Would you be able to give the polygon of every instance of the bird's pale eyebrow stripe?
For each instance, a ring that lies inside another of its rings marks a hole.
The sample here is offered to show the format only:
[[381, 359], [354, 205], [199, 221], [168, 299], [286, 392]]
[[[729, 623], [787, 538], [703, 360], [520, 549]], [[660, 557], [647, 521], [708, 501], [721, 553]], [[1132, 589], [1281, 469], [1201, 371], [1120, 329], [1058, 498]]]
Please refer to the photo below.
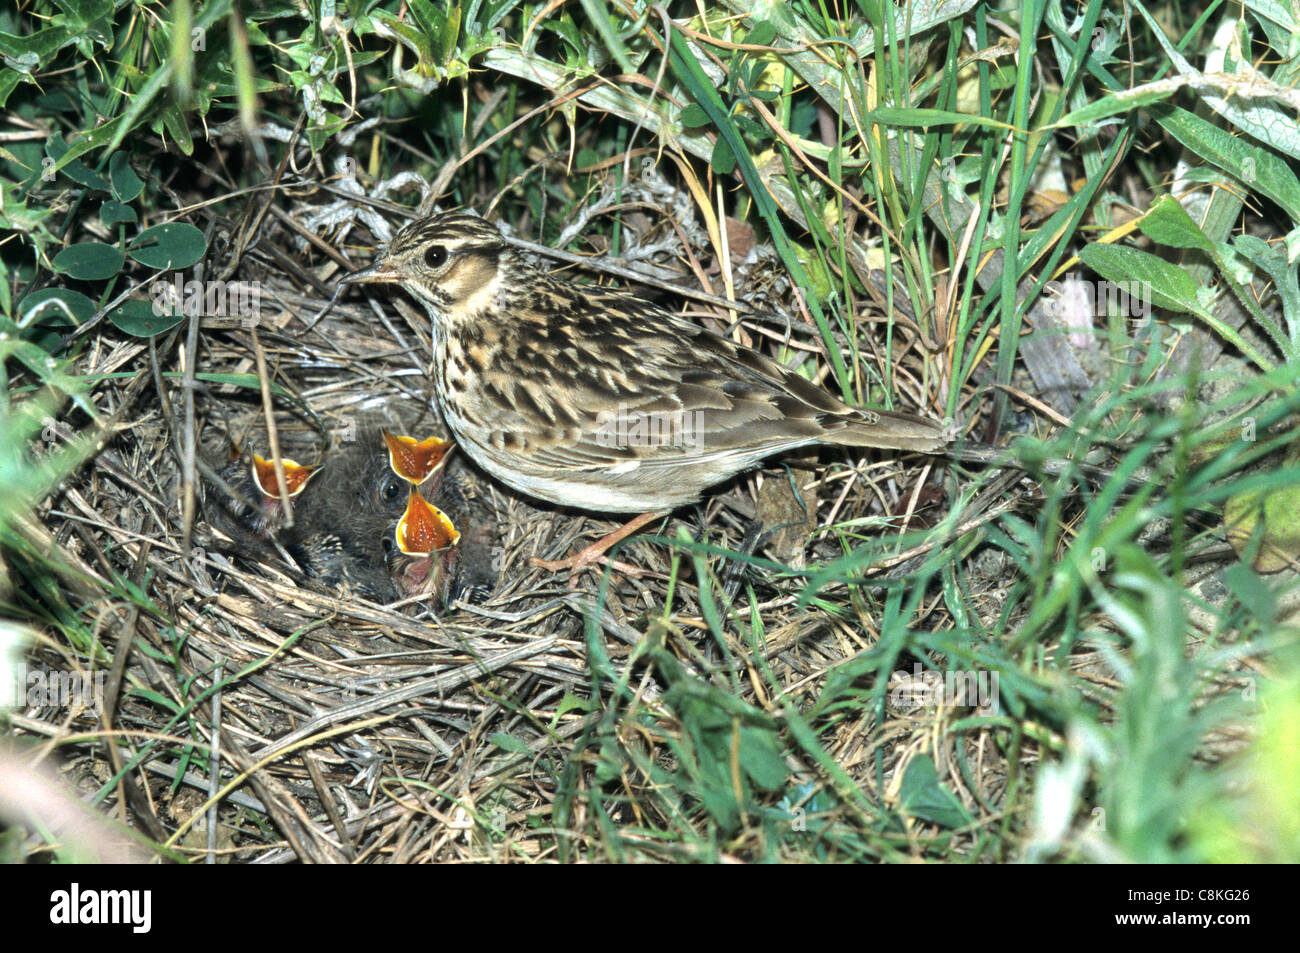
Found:
[[478, 218], [463, 217], [459, 219], [426, 221], [399, 232], [393, 242], [392, 250], [401, 251], [421, 246], [434, 240], [438, 240], [452, 244], [462, 244], [462, 247], [498, 246], [502, 243], [499, 235], [488, 223]]

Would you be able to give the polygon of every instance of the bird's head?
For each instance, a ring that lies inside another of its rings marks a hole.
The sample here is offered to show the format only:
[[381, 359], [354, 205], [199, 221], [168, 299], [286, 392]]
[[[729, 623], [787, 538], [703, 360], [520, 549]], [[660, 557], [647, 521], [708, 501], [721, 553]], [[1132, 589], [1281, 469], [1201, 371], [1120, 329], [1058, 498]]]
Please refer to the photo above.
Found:
[[495, 225], [474, 215], [463, 212], [444, 212], [409, 223], [400, 230], [371, 266], [341, 279], [345, 283], [397, 283], [444, 320], [472, 319], [493, 304], [500, 290], [502, 275], [517, 257]]

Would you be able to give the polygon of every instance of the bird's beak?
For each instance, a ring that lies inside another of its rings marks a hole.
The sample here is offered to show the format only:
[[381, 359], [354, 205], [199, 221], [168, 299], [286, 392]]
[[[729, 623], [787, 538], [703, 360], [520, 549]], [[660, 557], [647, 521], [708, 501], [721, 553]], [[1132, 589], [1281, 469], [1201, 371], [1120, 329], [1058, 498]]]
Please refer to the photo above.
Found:
[[394, 282], [399, 280], [399, 276], [387, 266], [385, 261], [381, 260], [370, 267], [353, 273], [339, 279], [340, 283], [349, 284]]
[[447, 455], [456, 447], [454, 443], [434, 437], [419, 441], [412, 437], [392, 434], [385, 430], [381, 430], [388, 448], [390, 467], [395, 474], [416, 486], [424, 484], [446, 464]]
[[406, 555], [424, 557], [457, 544], [461, 535], [449, 518], [439, 509], [426, 501], [416, 486], [411, 486], [407, 508], [395, 528], [395, 541], [400, 552]]

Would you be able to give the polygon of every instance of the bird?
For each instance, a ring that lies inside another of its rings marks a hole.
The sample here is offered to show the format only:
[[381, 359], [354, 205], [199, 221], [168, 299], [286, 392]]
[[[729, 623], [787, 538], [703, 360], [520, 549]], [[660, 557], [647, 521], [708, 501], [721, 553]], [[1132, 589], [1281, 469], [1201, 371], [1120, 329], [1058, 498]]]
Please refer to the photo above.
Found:
[[408, 495], [407, 483], [391, 470], [382, 447], [370, 432], [353, 443], [344, 445], [325, 457], [320, 476], [295, 504], [296, 524], [281, 533], [280, 542], [310, 580], [345, 595], [355, 594], [380, 603], [392, 602], [401, 594], [394, 584], [389, 566], [394, 545], [389, 539], [392, 527], [404, 512]]
[[[222, 498], [224, 513], [235, 532], [253, 537], [268, 538], [276, 534], [286, 519], [274, 463], [256, 454], [237, 452], [222, 470], [219, 475], [236, 494]], [[302, 465], [289, 458], [281, 458], [285, 493], [291, 500], [300, 495], [319, 470], [315, 467]]]
[[393, 542], [390, 547], [386, 535], [384, 541], [389, 557], [389, 572], [402, 597], [423, 596], [435, 591], [442, 596], [453, 574], [459, 552], [460, 534], [451, 519], [436, 506], [426, 500], [420, 488], [428, 483], [431, 492], [439, 488], [445, 476], [448, 457], [455, 445], [436, 437], [421, 440], [383, 430], [382, 435], [387, 448], [390, 471], [409, 485], [407, 504], [393, 531]]
[[[400, 598], [435, 596], [449, 604], [459, 599], [482, 602], [493, 590], [496, 578], [483, 572], [480, 547], [492, 538], [494, 517], [473, 485], [477, 479], [465, 465], [447, 465], [449, 442], [397, 437], [376, 426], [359, 428], [358, 439], [327, 453], [323, 462], [311, 470], [294, 500], [295, 521], [291, 527], [270, 518], [238, 497], [264, 498], [254, 469], [237, 460], [220, 473], [237, 496], [217, 492], [208, 519], [235, 541], [237, 551], [258, 558], [269, 558], [279, 549], [313, 585], [344, 595], [358, 595], [373, 602], [388, 603]], [[408, 475], [409, 463], [394, 461], [390, 440], [401, 446], [423, 448], [421, 472]], [[457, 520], [470, 523], [471, 556], [464, 564], [459, 560]], [[419, 495], [419, 535], [399, 532]], [[456, 515], [449, 515], [425, 500], [425, 495]]]
[[431, 319], [433, 389], [445, 422], [459, 448], [485, 472], [518, 492], [551, 503], [599, 513], [642, 514], [619, 530], [566, 560], [533, 562], [547, 570], [577, 572], [600, 561], [608, 546], [657, 518], [701, 499], [705, 491], [774, 455], [817, 444], [923, 452], [941, 451], [951, 443], [943, 425], [912, 413], [851, 407], [767, 356], [702, 327], [629, 290], [582, 284], [540, 266], [507, 240], [497, 226], [468, 211], [448, 211], [415, 220], [399, 230], [371, 266], [343, 277], [344, 284], [395, 284], [420, 302]]
[[389, 552], [389, 571], [402, 597], [426, 595], [432, 592], [442, 593], [454, 574], [459, 550], [460, 533], [447, 515], [436, 506], [425, 500], [416, 482], [412, 481], [406, 507], [394, 530], [395, 549]]
[[[455, 564], [447, 570], [448, 581], [443, 601], [450, 606], [460, 602], [478, 605], [490, 597], [497, 587], [505, 552], [502, 542], [503, 516], [498, 513], [489, 484], [462, 455], [453, 455], [433, 499], [460, 535], [454, 550]], [[421, 570], [417, 560], [403, 555], [400, 551], [390, 559], [390, 568], [400, 591], [407, 580], [414, 584]], [[419, 486], [420, 491], [429, 492], [427, 486]]]

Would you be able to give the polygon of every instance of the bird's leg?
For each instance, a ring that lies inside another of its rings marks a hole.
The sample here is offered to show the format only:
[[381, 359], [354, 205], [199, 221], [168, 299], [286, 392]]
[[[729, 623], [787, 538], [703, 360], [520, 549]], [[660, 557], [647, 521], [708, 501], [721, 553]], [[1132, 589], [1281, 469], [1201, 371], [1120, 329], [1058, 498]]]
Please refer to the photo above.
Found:
[[532, 558], [529, 565], [552, 572], [569, 570], [574, 578], [588, 568], [596, 564], [609, 565], [622, 572], [632, 575], [640, 574], [641, 570], [616, 561], [610, 561], [604, 554], [611, 547], [651, 522], [667, 515], [667, 511], [655, 511], [645, 513], [633, 519], [620, 528], [564, 559], [550, 561]]

